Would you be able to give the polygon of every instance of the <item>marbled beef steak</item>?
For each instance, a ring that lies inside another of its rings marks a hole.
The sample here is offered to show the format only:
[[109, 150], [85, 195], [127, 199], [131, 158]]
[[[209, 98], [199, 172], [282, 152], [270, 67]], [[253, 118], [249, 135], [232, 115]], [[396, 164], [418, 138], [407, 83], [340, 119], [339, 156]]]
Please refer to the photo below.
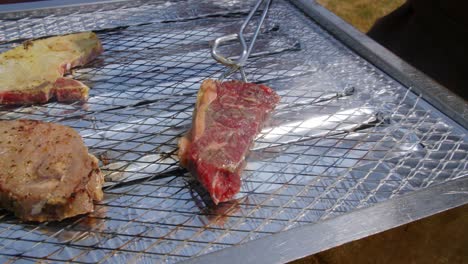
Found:
[[281, 98], [269, 87], [252, 83], [246, 83], [238, 81], [219, 82], [214, 80], [205, 80], [202, 84], [197, 97], [197, 101], [193, 116], [192, 129], [179, 142], [179, 157], [181, 165], [190, 170], [197, 178], [209, 193], [214, 203], [229, 201], [240, 190], [241, 182], [241, 173], [244, 167], [246, 157], [255, 137], [260, 131], [265, 120]]

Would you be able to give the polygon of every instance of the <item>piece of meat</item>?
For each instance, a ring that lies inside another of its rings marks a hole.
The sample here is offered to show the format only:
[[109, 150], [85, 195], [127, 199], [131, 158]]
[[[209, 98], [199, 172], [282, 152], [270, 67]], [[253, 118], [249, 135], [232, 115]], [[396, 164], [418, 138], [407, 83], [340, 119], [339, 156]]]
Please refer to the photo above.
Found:
[[15, 215], [25, 221], [45, 221], [58, 220], [94, 211], [93, 200], [98, 201], [103, 199], [102, 185], [104, 180], [98, 166], [98, 160], [89, 153], [79, 134], [71, 128], [57, 124], [28, 120], [18, 120], [16, 121], [0, 121], [0, 207], [13, 211]]
[[179, 157], [181, 165], [190, 170], [197, 178], [209, 193], [214, 203], [224, 202], [231, 199], [239, 192], [241, 183], [240, 175], [245, 165], [245, 158], [256, 136], [260, 131], [265, 120], [279, 101], [279, 96], [270, 88], [266, 86], [236, 81], [222, 82], [211, 80], [205, 80], [202, 84], [197, 97], [197, 102], [194, 110], [192, 128], [187, 135], [179, 139]]
[[31, 41], [27, 41], [21, 45], [10, 50], [0, 54], [0, 104], [23, 104], [44, 103], [55, 97], [60, 102], [87, 100], [89, 87], [78, 81], [63, 77], [64, 74], [69, 72], [71, 68], [83, 65], [89, 62], [98, 56], [103, 51], [101, 43], [96, 34], [92, 32], [85, 32], [73, 34], [53, 37]]

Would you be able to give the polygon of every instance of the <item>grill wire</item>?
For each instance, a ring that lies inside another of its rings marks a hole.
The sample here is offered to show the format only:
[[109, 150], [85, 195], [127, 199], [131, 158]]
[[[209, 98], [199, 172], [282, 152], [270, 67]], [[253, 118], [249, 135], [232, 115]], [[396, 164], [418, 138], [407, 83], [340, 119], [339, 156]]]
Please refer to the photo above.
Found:
[[[55, 223], [21, 223], [7, 211], [0, 211], [0, 262], [34, 262], [38, 261], [92, 263], [114, 263], [120, 261], [176, 262], [303, 225], [320, 221], [386, 200], [392, 197], [465, 176], [467, 172], [467, 132], [418, 96], [352, 52], [286, 1], [275, 1], [246, 69], [249, 80], [264, 83], [274, 88], [282, 98], [277, 110], [257, 139], [243, 177], [243, 187], [236, 200], [217, 207], [211, 205], [205, 194], [186, 172], [179, 168], [175, 153], [178, 138], [189, 128], [197, 91], [203, 79], [219, 76], [225, 69], [210, 57], [208, 42], [237, 30], [254, 1], [141, 1], [123, 4], [100, 6], [96, 5], [35, 12], [22, 17], [16, 13], [0, 16], [0, 51], [6, 50], [29, 38], [89, 30], [96, 30], [106, 50], [97, 60], [73, 72], [73, 76], [91, 87], [89, 100], [85, 103], [64, 104], [55, 102], [27, 107], [0, 107], [0, 119], [28, 118], [60, 123], [77, 129], [92, 153], [100, 159], [102, 169], [106, 176], [105, 199], [97, 205], [94, 213]], [[238, 46], [228, 45], [223, 53], [237, 54]]]

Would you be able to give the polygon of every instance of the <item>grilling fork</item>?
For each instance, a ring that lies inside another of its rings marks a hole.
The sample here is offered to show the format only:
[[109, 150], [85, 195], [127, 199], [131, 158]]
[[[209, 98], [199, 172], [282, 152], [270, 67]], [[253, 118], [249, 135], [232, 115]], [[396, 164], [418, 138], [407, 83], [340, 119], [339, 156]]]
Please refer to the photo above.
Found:
[[[240, 72], [242, 80], [247, 83], [246, 73], [245, 75], [244, 66], [254, 46], [257, 37], [271, 5], [272, 0], [258, 0], [254, 7], [250, 12], [240, 28], [239, 33], [230, 34], [217, 38], [214, 42], [211, 49], [211, 54], [214, 59], [220, 63], [228, 67], [227, 71], [222, 74], [220, 78], [221, 81], [235, 73], [236, 71]], [[242, 52], [237, 60], [232, 60], [221, 55], [219, 53], [217, 50], [219, 46], [223, 43], [234, 40], [238, 40], [240, 43], [242, 48]], [[249, 45], [248, 45], [244, 36], [244, 32], [247, 26], [253, 18], [254, 14], [258, 11], [262, 4], [264, 5], [264, 9], [254, 33], [252, 37]]]

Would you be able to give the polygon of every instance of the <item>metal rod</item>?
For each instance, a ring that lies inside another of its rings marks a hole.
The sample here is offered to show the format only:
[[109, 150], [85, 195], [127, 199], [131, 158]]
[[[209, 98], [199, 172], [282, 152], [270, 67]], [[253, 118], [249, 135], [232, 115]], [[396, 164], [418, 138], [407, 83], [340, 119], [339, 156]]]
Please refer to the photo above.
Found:
[[[241, 55], [241, 56], [237, 62], [238, 65], [243, 66], [244, 66], [252, 50], [255, 43], [257, 37], [260, 31], [262, 25], [266, 17], [271, 4], [271, 0], [259, 0], [255, 6], [252, 10], [247, 18], [241, 27], [240, 31], [239, 32], [239, 39], [243, 47], [243, 51]], [[247, 26], [250, 22], [253, 16], [260, 6], [264, 1], [266, 2], [264, 11], [263, 12], [258, 25], [253, 36], [251, 40], [250, 45], [248, 48], [244, 37], [244, 32]]]
[[[243, 23], [240, 28], [239, 33], [235, 34], [231, 34], [217, 38], [212, 45], [211, 54], [214, 59], [224, 65], [229, 67], [230, 69], [223, 73], [219, 79], [222, 80], [230, 76], [239, 70], [243, 81], [247, 83], [247, 79], [245, 71], [243, 68], [246, 62], [252, 51], [259, 33], [262, 25], [268, 13], [272, 0], [259, 0], [252, 9]], [[226, 42], [238, 39], [242, 47], [242, 51], [237, 61], [234, 61], [219, 54], [217, 50], [222, 43]], [[250, 42], [249, 46], [244, 36], [246, 29], [255, 14], [258, 10], [263, 3], [265, 7]]]

